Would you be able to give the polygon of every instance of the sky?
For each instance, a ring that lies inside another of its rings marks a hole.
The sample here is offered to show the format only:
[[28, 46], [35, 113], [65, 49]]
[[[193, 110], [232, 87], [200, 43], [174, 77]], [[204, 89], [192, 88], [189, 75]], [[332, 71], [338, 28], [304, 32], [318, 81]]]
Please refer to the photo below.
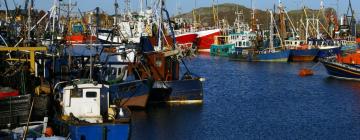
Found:
[[[166, 6], [171, 15], [172, 15], [180, 11], [183, 13], [191, 11], [195, 6], [196, 1], [196, 7], [206, 7], [211, 6], [213, 0], [166, 0]], [[114, 0], [63, 0], [63, 2], [67, 2], [71, 1], [73, 2], [77, 2], [77, 7], [82, 11], [89, 11], [94, 9], [98, 6], [102, 10], [110, 14], [114, 13]], [[281, 0], [285, 5], [287, 10], [300, 9], [304, 5], [310, 8], [318, 9], [320, 4], [320, 0]], [[348, 0], [324, 0], [325, 7], [332, 7], [336, 9], [339, 8], [340, 13], [344, 14], [346, 12], [348, 4]], [[279, 0], [252, 0], [254, 5], [257, 9], [261, 9], [263, 10], [272, 8], [274, 4], [278, 4]], [[35, 8], [40, 9], [46, 10], [50, 9], [51, 5], [53, 4], [53, 0], [35, 0]], [[251, 0], [214, 0], [220, 3], [235, 3], [243, 5], [251, 8]], [[354, 9], [356, 13], [360, 13], [360, 0], [351, 0]], [[140, 9], [140, 0], [131, 0], [131, 6], [132, 10], [136, 10]], [[23, 5], [24, 0], [7, 0], [11, 10], [14, 6], [14, 2], [18, 5]], [[124, 9], [124, 0], [117, 0], [119, 3], [120, 9]], [[0, 9], [5, 9], [4, 1], [0, 0]], [[156, 0], [146, 0], [150, 3]], [[360, 14], [356, 14], [356, 17], [360, 18]], [[145, 0], [143, 0], [144, 6], [145, 7]], [[337, 7], [337, 2], [339, 4]], [[77, 8], [75, 9], [77, 12]]]

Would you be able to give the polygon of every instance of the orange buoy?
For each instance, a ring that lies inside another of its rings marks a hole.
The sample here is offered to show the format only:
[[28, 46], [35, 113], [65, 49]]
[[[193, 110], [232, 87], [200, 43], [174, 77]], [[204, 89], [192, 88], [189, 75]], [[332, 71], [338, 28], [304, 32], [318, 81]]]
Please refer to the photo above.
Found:
[[310, 69], [308, 69], [304, 68], [299, 71], [299, 76], [303, 77], [308, 76], [310, 76], [314, 74], [314, 72]]

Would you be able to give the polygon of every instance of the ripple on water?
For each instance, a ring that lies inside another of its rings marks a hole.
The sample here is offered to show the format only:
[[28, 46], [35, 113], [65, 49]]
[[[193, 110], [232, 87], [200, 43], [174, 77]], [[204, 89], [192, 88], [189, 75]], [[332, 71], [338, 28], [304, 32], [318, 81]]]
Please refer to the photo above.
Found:
[[229, 61], [225, 58], [215, 57], [197, 57], [193, 59], [185, 61], [192, 72], [206, 78], [204, 85], [204, 105], [168, 106], [150, 107], [145, 111], [134, 112], [133, 122], [132, 139], [360, 139], [360, 82], [345, 81], [328, 78], [325, 70], [322, 65], [318, 65], [315, 69], [315, 75], [307, 77], [301, 78], [297, 75], [300, 68], [311, 67], [316, 63], [253, 63]]

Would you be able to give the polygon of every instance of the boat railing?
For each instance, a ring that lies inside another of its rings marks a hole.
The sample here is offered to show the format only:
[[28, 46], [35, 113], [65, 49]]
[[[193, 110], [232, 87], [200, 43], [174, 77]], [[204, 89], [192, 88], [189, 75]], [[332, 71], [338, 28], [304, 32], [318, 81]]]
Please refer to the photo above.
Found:
[[323, 58], [324, 61], [332, 64], [335, 65], [347, 68], [351, 70], [358, 71], [360, 71], [360, 68], [356, 68], [352, 66], [351, 66], [348, 64], [341, 63], [337, 61], [336, 56], [330, 56], [332, 57]]

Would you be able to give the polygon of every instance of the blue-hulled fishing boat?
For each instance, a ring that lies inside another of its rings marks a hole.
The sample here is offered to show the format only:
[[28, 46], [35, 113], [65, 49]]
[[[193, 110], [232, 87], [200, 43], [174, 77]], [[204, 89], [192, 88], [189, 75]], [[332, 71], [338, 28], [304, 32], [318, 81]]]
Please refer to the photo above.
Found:
[[144, 67], [139, 69], [139, 73], [142, 79], [151, 79], [155, 82], [150, 90], [149, 102], [155, 103], [162, 102], [174, 102], [201, 103], [203, 99], [203, 82], [202, 78], [190, 73], [188, 69], [186, 73], [181, 77], [179, 71], [180, 67], [179, 65], [180, 61], [173, 58], [176, 56], [176, 51], [165, 51], [163, 52], [150, 52], [144, 53], [144, 59], [147, 63]]
[[[268, 46], [264, 47], [266, 48], [260, 51], [257, 51], [257, 53], [255, 53], [255, 58], [254, 56], [253, 61], [273, 62], [288, 62], [288, 61], [290, 54], [290, 50], [285, 50], [284, 48], [280, 47], [281, 45], [281, 43], [278, 43], [274, 41], [274, 39], [276, 36], [274, 34], [274, 24], [273, 15], [272, 11], [268, 11], [270, 12], [271, 21], [273, 22], [270, 22], [270, 31], [269, 38], [267, 42]], [[281, 42], [281, 40], [279, 41]], [[278, 47], [275, 47], [276, 46]]]
[[340, 53], [341, 51], [341, 47], [337, 46], [330, 46], [326, 47], [323, 47], [319, 48], [319, 51], [317, 55], [317, 58], [323, 58], [335, 55]]
[[234, 34], [230, 34], [230, 37], [233, 38], [234, 42], [234, 48], [228, 53], [230, 53], [229, 56], [231, 60], [250, 61], [251, 61], [255, 50], [255, 44], [253, 43], [256, 39], [256, 35], [254, 32], [250, 32], [250, 30], [246, 31], [242, 31], [239, 33]]
[[274, 50], [269, 49], [261, 51], [256, 54], [254, 59], [252, 60], [254, 61], [271, 62], [288, 62], [288, 59], [290, 55], [290, 50], [280, 50], [278, 51]]
[[150, 90], [151, 86], [151, 83], [147, 80], [133, 80], [135, 81], [131, 81], [113, 84], [110, 85], [110, 100], [115, 103], [116, 103], [121, 106], [125, 106], [133, 108], [145, 108], [147, 104]]
[[346, 44], [348, 42], [344, 40], [333, 40], [327, 39], [329, 40], [321, 39], [310, 39], [312, 38], [308, 39], [308, 45], [310, 46], [314, 46], [319, 49], [319, 51], [317, 55], [317, 58], [322, 58], [332, 56], [340, 53], [341, 47], [341, 46]]
[[253, 60], [255, 53], [255, 49], [251, 47], [236, 47], [234, 52], [233, 52], [229, 55], [229, 59], [232, 60], [240, 61], [244, 61], [248, 62], [253, 61]]
[[[203, 84], [201, 80], [197, 79], [195, 79], [190, 76], [190, 79], [177, 80], [173, 81], [159, 81], [155, 82], [151, 91], [153, 93], [150, 98], [151, 101], [154, 102], [185, 103], [201, 103], [203, 99]], [[161, 93], [163, 94], [158, 94]]]
[[130, 111], [122, 106], [110, 105], [109, 96], [109, 85], [103, 84], [99, 84], [95, 81], [87, 80], [75, 80], [70, 82], [58, 83], [55, 89], [58, 89], [62, 84], [66, 84], [62, 89], [61, 87], [56, 95], [58, 103], [58, 114], [55, 118], [53, 127], [58, 133], [59, 136], [70, 136], [71, 139], [76, 139], [97, 140], [101, 139], [116, 140], [125, 140], [129, 139], [130, 125]]
[[[185, 63], [179, 55], [179, 51], [176, 48], [175, 42], [169, 46], [162, 42], [168, 42], [161, 34], [158, 38], [158, 42], [156, 46], [152, 46], [152, 43], [147, 43], [149, 39], [147, 37], [143, 37], [140, 42], [141, 49], [140, 56], [137, 62], [140, 66], [134, 66], [138, 68], [137, 72], [140, 79], [150, 79], [155, 82], [151, 89], [149, 97], [149, 102], [202, 102], [203, 96], [202, 78], [191, 73]], [[182, 63], [186, 69], [186, 73], [180, 78], [180, 63]], [[176, 42], [176, 38], [172, 27], [172, 23], [169, 22], [170, 31], [172, 32], [172, 41]], [[170, 21], [170, 17], [168, 11], [164, 9], [163, 10], [166, 14], [168, 21]], [[161, 7], [162, 7], [164, 3], [160, 3]]]

